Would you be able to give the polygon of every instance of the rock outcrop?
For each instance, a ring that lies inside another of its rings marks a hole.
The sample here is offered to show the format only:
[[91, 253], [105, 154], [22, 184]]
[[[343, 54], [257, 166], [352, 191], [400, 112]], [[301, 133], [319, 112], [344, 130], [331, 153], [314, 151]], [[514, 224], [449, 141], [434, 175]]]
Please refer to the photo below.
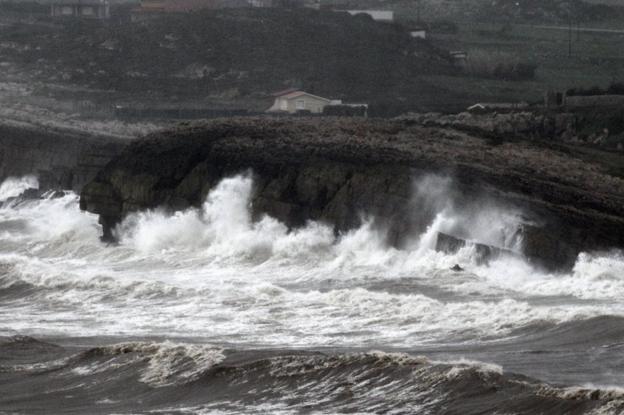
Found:
[[622, 121], [623, 116], [621, 109], [611, 108], [607, 111], [596, 109], [579, 108], [573, 109], [563, 107], [555, 111], [533, 108], [532, 110], [476, 113], [472, 112], [464, 112], [456, 114], [421, 113], [408, 113], [397, 118], [401, 120], [413, 122], [425, 126], [433, 127], [450, 128], [463, 131], [496, 140], [504, 140], [504, 138], [519, 138], [537, 140], [549, 139], [555, 141], [587, 144], [619, 151], [624, 143], [624, 125]]
[[51, 131], [27, 125], [0, 124], [0, 181], [10, 176], [20, 176], [33, 174], [39, 177], [40, 190], [57, 189], [71, 189], [79, 192], [85, 184], [93, 179], [97, 173], [101, 169], [124, 148], [128, 140], [111, 137], [98, 137], [86, 134], [70, 133], [66, 131]]
[[580, 161], [569, 149], [515, 140], [494, 145], [488, 139], [450, 128], [426, 127], [407, 120], [309, 119], [247, 119], [218, 120], [153, 135], [132, 143], [84, 188], [81, 195], [81, 208], [100, 215], [105, 237], [112, 237], [112, 228], [130, 212], [161, 206], [174, 210], [200, 205], [209, 191], [221, 178], [248, 171], [254, 175], [255, 189], [252, 208], [254, 215], [268, 214], [295, 228], [310, 219], [333, 224], [337, 232], [359, 226], [362, 214], [371, 215], [388, 229], [389, 242], [398, 246], [430, 222], [424, 211], [416, 211], [411, 203], [414, 178], [431, 171], [455, 178], [457, 204], [470, 203], [482, 198], [523, 210], [534, 225], [523, 227], [524, 252], [536, 263], [551, 268], [570, 267], [578, 251], [624, 247], [624, 179], [611, 174], [598, 162]]
[[440, 232], [438, 232], [435, 249], [440, 252], [455, 253], [461, 249], [471, 244], [474, 246], [477, 264], [486, 264], [495, 259], [505, 255], [512, 257], [517, 257], [518, 253], [498, 247], [476, 242], [471, 242]]

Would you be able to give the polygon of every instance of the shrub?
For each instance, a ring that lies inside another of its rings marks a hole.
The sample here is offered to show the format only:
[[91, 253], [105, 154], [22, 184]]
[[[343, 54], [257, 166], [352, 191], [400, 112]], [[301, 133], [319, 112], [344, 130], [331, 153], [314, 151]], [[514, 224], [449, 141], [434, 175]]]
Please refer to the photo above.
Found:
[[608, 94], [619, 95], [624, 95], [624, 83], [613, 83], [608, 87], [607, 92]]
[[476, 52], [469, 55], [466, 66], [466, 70], [468, 74], [477, 77], [492, 78], [516, 81], [523, 80], [530, 80], [535, 78], [535, 74], [537, 67], [535, 64], [521, 61], [518, 57], [509, 54], [499, 53]]
[[459, 30], [458, 26], [455, 22], [448, 20], [436, 20], [429, 23], [429, 28], [431, 32], [443, 34], [457, 34]]
[[324, 115], [335, 116], [346, 116], [350, 117], [357, 116], [362, 116], [366, 115], [366, 106], [356, 106], [358, 107], [343, 105], [330, 105], [324, 107], [323, 112]]
[[26, 2], [0, 2], [0, 14], [8, 13], [19, 14], [36, 14], [47, 15], [49, 12], [49, 5], [36, 2], [24, 1]]
[[595, 86], [588, 88], [568, 89], [565, 93], [569, 96], [585, 96], [608, 95], [624, 95], [624, 83], [612, 82], [610, 86], [605, 89]]

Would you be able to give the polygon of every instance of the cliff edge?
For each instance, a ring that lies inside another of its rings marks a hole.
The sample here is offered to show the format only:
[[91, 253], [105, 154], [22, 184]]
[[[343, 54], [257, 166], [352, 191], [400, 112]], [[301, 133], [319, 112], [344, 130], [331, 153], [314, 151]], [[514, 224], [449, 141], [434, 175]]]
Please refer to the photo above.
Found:
[[113, 136], [94, 135], [89, 132], [83, 132], [67, 129], [55, 129], [27, 123], [3, 119], [0, 123], [0, 181], [12, 176], [22, 176], [32, 174], [37, 176], [41, 190], [56, 189], [71, 189], [78, 192], [87, 183], [93, 180], [98, 172], [113, 158], [118, 155], [130, 140]]
[[434, 173], [453, 179], [456, 203], [461, 205], [486, 200], [521, 210], [527, 220], [522, 228], [523, 254], [535, 263], [551, 269], [570, 267], [579, 252], [624, 247], [624, 180], [601, 165], [599, 156], [591, 161], [579, 159], [572, 149], [543, 142], [483, 138], [476, 133], [435, 126], [425, 126], [409, 119], [383, 120], [348, 119], [287, 119], [248, 118], [211, 121], [154, 134], [132, 143], [83, 188], [80, 209], [99, 214], [105, 238], [113, 238], [113, 229], [129, 212], [158, 207], [177, 210], [200, 205], [211, 188], [222, 178], [243, 172], [252, 171], [255, 187], [252, 209], [254, 215], [268, 214], [295, 228], [310, 219], [332, 224], [337, 232], [357, 227], [363, 214], [372, 216], [387, 228], [389, 243], [400, 247], [410, 235], [423, 230], [431, 221], [430, 213], [412, 203], [415, 178]]

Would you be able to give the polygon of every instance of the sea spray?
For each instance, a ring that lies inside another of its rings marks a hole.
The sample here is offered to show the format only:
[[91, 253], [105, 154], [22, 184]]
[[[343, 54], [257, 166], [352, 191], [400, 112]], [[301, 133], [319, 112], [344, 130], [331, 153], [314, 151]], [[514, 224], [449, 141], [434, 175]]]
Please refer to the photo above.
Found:
[[26, 176], [20, 177], [9, 177], [4, 180], [0, 186], [0, 202], [3, 202], [10, 198], [18, 196], [22, 194], [25, 190], [30, 189], [35, 189], [39, 188], [39, 185], [37, 177], [30, 175]]
[[408, 245], [408, 249], [416, 249], [421, 252], [425, 249], [434, 249], [436, 237], [438, 232], [449, 234], [469, 241], [473, 241], [518, 252], [521, 252], [521, 235], [519, 231], [522, 225], [529, 222], [523, 212], [513, 207], [501, 205], [484, 196], [475, 199], [467, 200], [462, 199], [458, 190], [450, 177], [431, 174], [426, 174], [414, 180], [413, 193], [410, 202], [411, 209], [416, 221], [425, 232], [420, 235], [415, 235]]
[[[398, 252], [386, 243], [386, 229], [375, 222], [375, 218], [363, 217], [359, 228], [344, 233], [336, 237], [330, 226], [310, 221], [304, 227], [293, 230], [271, 217], [265, 215], [256, 222], [252, 221], [250, 209], [253, 185], [251, 175], [238, 175], [221, 181], [208, 195], [201, 209], [189, 209], [171, 214], [157, 209], [130, 215], [116, 230], [121, 242], [145, 253], [184, 251], [190, 252], [199, 251], [208, 258], [219, 259], [242, 257], [255, 262], [267, 261], [275, 256], [286, 257], [299, 257], [306, 255], [328, 259], [333, 255], [335, 264], [355, 262], [365, 266], [393, 262]], [[517, 248], [517, 231], [521, 222], [518, 212], [509, 212], [490, 204], [479, 210], [474, 206], [457, 207], [453, 196], [452, 181], [447, 178], [428, 175], [416, 181], [413, 202], [415, 214], [431, 218], [422, 234], [414, 236], [406, 248], [408, 253], [422, 255], [435, 248], [438, 232], [458, 234], [464, 238], [506, 248]]]
[[[452, 230], [457, 222], [467, 223], [475, 214], [464, 212], [438, 188], [439, 202], [422, 200], [431, 206], [432, 217], [422, 235], [414, 235], [415, 245], [404, 250], [387, 246], [385, 231], [373, 218], [363, 217], [361, 227], [338, 235], [326, 224], [312, 222], [293, 230], [268, 215], [252, 221], [250, 206], [254, 182], [245, 174], [223, 180], [213, 188], [202, 207], [172, 214], [157, 210], [135, 213], [119, 226], [120, 244], [109, 246], [99, 243], [97, 217], [79, 212], [76, 195], [69, 193], [63, 198], [36, 200], [10, 208], [0, 209], [0, 227], [7, 230], [0, 240], [0, 259], [8, 265], [0, 279], [0, 296], [5, 299], [1, 329], [35, 333], [83, 335], [185, 336], [189, 333], [220, 342], [330, 346], [335, 344], [407, 347], [430, 342], [471, 341], [487, 336], [504, 337], [519, 329], [546, 321], [555, 324], [594, 317], [606, 313], [624, 315], [620, 299], [624, 286], [616, 276], [621, 259], [611, 254], [581, 257], [574, 273], [563, 275], [541, 274], [519, 258], [499, 258], [484, 266], [474, 263], [474, 248], [470, 245], [451, 255], [434, 251], [436, 232]], [[466, 269], [460, 273], [449, 269], [458, 262]], [[578, 302], [579, 297], [602, 302]], [[540, 299], [547, 295], [557, 296], [558, 300]], [[499, 211], [493, 217], [504, 217]]]
[[208, 195], [201, 209], [190, 209], [170, 215], [158, 210], [137, 213], [129, 216], [117, 230], [122, 244], [130, 245], [142, 252], [165, 252], [178, 250], [198, 253], [214, 259], [233, 257], [241, 257], [258, 262], [262, 262], [274, 255], [285, 256], [297, 256], [301, 253], [306, 255], [316, 250], [320, 252], [326, 251], [334, 243], [334, 235], [330, 227], [315, 223], [311, 223], [301, 229], [289, 231], [287, 227], [271, 217], [265, 216], [256, 222], [252, 222], [250, 208], [253, 182], [246, 174], [222, 180]]

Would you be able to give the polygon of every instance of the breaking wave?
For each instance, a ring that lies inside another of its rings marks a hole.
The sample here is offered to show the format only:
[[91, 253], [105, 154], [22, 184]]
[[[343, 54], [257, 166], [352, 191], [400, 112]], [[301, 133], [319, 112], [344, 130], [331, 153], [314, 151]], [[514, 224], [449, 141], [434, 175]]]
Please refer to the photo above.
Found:
[[0, 202], [5, 202], [7, 199], [21, 195], [25, 190], [34, 188], [36, 190], [39, 186], [38, 179], [33, 176], [26, 176], [22, 177], [10, 177], [4, 180], [0, 187]]
[[[591, 385], [624, 385], [624, 303], [624, 257], [621, 252], [582, 253], [569, 274], [551, 274], [533, 268], [518, 255], [502, 256], [481, 264], [475, 246], [469, 244], [452, 255], [435, 251], [437, 233], [444, 232], [518, 252], [518, 228], [526, 219], [521, 212], [484, 200], [474, 205], [456, 203], [450, 179], [428, 175], [414, 182], [413, 211], [422, 213], [424, 229], [401, 250], [386, 245], [385, 229], [372, 218], [363, 217], [361, 227], [337, 235], [327, 224], [311, 222], [294, 231], [268, 215], [252, 221], [251, 208], [254, 181], [245, 174], [224, 179], [212, 189], [202, 206], [171, 214], [158, 209], [130, 214], [116, 230], [120, 244], [105, 246], [99, 240], [100, 229], [95, 215], [78, 211], [78, 196], [70, 192], [25, 200], [0, 208], [0, 335], [28, 335], [61, 338], [123, 339], [122, 343], [91, 348], [76, 354], [74, 349], [63, 352], [37, 344], [32, 360], [12, 362], [25, 352], [18, 347], [7, 354], [11, 359], [0, 360], [0, 375], [17, 378], [39, 372], [41, 381], [61, 378], [68, 389], [51, 397], [85, 392], [110, 412], [125, 412], [131, 395], [141, 397], [154, 412], [360, 412], [366, 408], [371, 412], [422, 413], [470, 413], [459, 410], [474, 405], [475, 413], [506, 407], [505, 413], [618, 413], [622, 399], [616, 387]], [[420, 351], [427, 359], [410, 355], [352, 352], [371, 349]], [[11, 179], [2, 195], [14, 195], [13, 189], [31, 187], [32, 179]], [[571, 389], [540, 383], [533, 378], [570, 385], [586, 385]], [[336, 348], [347, 351], [326, 354], [310, 352]], [[184, 403], [169, 405], [184, 390]], [[532, 378], [509, 374], [523, 372]], [[451, 270], [458, 263], [463, 270]]]
[[[232, 350], [228, 351], [201, 345], [144, 342], [119, 344], [93, 348], [46, 363], [5, 367], [0, 370], [22, 379], [31, 379], [31, 386], [46, 393], [33, 394], [22, 409], [35, 408], [45, 402], [51, 411], [74, 412], [96, 407], [103, 411], [122, 412], [136, 407], [138, 398], [144, 413], [247, 413], [252, 412], [275, 413], [420, 413], [424, 414], [449, 413], [506, 413], [523, 414], [548, 413], [585, 414], [589, 413], [616, 414], [624, 409], [624, 392], [618, 388], [580, 387], [560, 388], [531, 378], [506, 372], [499, 366], [470, 360], [436, 361], [404, 353], [390, 353], [378, 351], [347, 353], [327, 353], [280, 350]], [[21, 338], [0, 344], [3, 350], [18, 342], [23, 349], [37, 349], [34, 339]], [[64, 400], [61, 408], [54, 398], [72, 393], [74, 399]], [[0, 400], [1, 407], [11, 409], [11, 400], [4, 395]], [[55, 354], [63, 354], [64, 350], [57, 347]]]
[[[581, 254], [573, 271], [564, 275], [542, 273], [517, 257], [503, 257], [481, 265], [471, 244], [452, 255], [434, 251], [437, 232], [454, 232], [513, 250], [516, 232], [523, 214], [484, 201], [481, 208], [455, 205], [450, 180], [428, 175], [415, 182], [413, 204], [430, 222], [405, 250], [386, 246], [384, 230], [371, 218], [365, 218], [359, 228], [336, 236], [331, 227], [314, 221], [295, 231], [267, 215], [254, 222], [251, 217], [253, 181], [247, 174], [224, 179], [208, 195], [202, 207], [170, 214], [157, 210], [133, 213], [116, 229], [121, 244], [107, 247], [98, 242], [99, 227], [96, 216], [78, 211], [77, 196], [69, 192], [63, 196], [24, 201], [17, 206], [0, 208], [0, 298], [7, 300], [6, 312], [18, 313], [22, 317], [2, 324], [4, 332], [95, 335], [185, 335], [192, 331], [205, 338], [263, 344], [291, 344], [344, 345], [383, 344], [398, 346], [508, 335], [516, 329], [543, 321], [564, 322], [610, 314], [624, 315], [624, 307], [618, 299], [624, 295], [624, 261], [621, 253]], [[51, 313], [59, 318], [43, 323], [42, 313]], [[464, 271], [450, 270], [457, 263]]]

